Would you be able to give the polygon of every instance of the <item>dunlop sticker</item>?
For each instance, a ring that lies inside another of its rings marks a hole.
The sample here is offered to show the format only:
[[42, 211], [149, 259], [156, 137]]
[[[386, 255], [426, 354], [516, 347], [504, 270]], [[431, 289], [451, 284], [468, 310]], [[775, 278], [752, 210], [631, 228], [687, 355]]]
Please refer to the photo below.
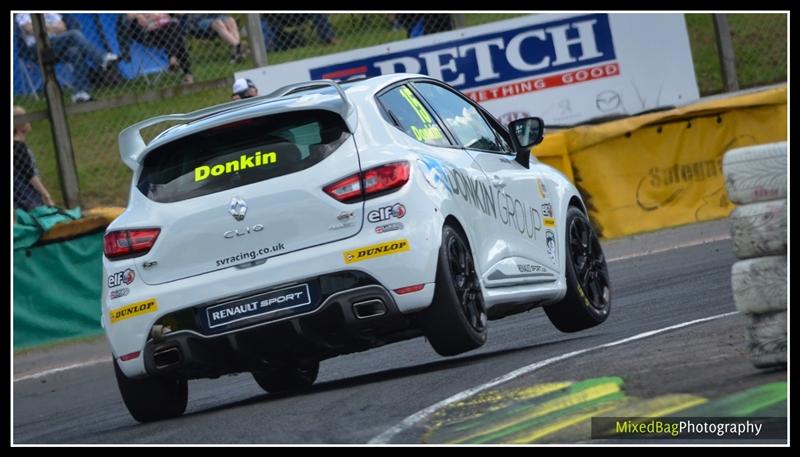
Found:
[[556, 223], [554, 218], [550, 217], [544, 217], [543, 220], [545, 226], [548, 227], [555, 227]]
[[111, 324], [114, 324], [122, 320], [153, 312], [157, 310], [157, 302], [155, 298], [151, 298], [146, 300], [130, 304], [114, 310], [109, 310], [109, 315]]
[[405, 239], [402, 239], [376, 244], [352, 250], [346, 251], [343, 254], [345, 263], [348, 264], [379, 257], [407, 251], [410, 249], [408, 241]]

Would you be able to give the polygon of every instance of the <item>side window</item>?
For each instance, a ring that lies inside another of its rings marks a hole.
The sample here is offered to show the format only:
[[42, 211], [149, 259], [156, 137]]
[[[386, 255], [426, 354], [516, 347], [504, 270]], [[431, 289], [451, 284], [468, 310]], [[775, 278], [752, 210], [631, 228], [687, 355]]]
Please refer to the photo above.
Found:
[[383, 105], [405, 133], [422, 142], [437, 146], [450, 146], [450, 143], [436, 121], [412, 91], [406, 86], [400, 86], [382, 94], [379, 98]]
[[487, 120], [494, 131], [502, 148], [510, 153], [515, 153], [511, 145], [511, 141], [510, 137], [508, 133], [497, 120], [490, 115], [485, 114], [484, 112], [484, 116], [489, 118]]
[[468, 148], [494, 152], [506, 152], [510, 150], [505, 140], [496, 134], [494, 130], [486, 121], [478, 110], [462, 97], [439, 85], [422, 82], [414, 85], [444, 121], [448, 128], [452, 131], [459, 143]]

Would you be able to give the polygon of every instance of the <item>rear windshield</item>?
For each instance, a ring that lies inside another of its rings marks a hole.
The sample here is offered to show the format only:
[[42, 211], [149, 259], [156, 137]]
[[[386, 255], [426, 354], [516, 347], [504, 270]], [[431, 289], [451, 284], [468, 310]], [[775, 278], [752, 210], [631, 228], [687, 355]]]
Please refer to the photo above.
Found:
[[296, 172], [313, 166], [337, 149], [350, 135], [344, 122], [339, 115], [324, 109], [284, 113], [239, 121], [187, 136], [164, 145], [150, 152], [144, 160], [142, 172], [137, 185], [138, 189], [150, 199], [160, 202], [173, 202], [209, 194]]

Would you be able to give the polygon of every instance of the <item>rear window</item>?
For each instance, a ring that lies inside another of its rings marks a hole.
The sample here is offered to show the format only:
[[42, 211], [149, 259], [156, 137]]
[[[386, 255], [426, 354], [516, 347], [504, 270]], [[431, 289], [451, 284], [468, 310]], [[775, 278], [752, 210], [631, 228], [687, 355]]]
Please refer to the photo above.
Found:
[[296, 172], [310, 167], [321, 161], [339, 147], [350, 135], [342, 118], [333, 112], [322, 110], [311, 110], [286, 113], [244, 120], [207, 130], [173, 141], [150, 152], [144, 160], [142, 172], [137, 185], [138, 189], [150, 199], [160, 202], [173, 202], [209, 194]]

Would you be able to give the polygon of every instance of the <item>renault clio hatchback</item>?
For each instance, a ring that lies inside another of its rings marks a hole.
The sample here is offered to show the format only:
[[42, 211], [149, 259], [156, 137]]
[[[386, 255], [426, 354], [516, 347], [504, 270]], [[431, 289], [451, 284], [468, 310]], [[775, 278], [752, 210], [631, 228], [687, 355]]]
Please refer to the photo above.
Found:
[[[144, 422], [182, 415], [187, 405], [187, 380], [248, 371], [268, 393], [308, 388], [316, 379], [321, 360], [424, 335], [439, 355], [454, 355], [480, 347], [487, 340], [487, 321], [541, 307], [558, 330], [571, 333], [603, 323], [610, 310], [609, 278], [605, 258], [578, 191], [561, 173], [531, 157], [530, 148], [541, 141], [544, 127], [539, 118], [518, 119], [506, 127], [469, 98], [440, 81], [422, 75], [396, 74], [340, 84], [321, 80], [287, 86], [268, 95], [224, 104], [189, 113], [155, 117], [127, 128], [118, 137], [122, 161], [134, 171], [127, 210], [109, 226], [104, 238], [102, 323], [111, 346], [118, 385], [127, 408], [135, 419]], [[164, 122], [176, 123], [146, 144], [140, 130]]]

